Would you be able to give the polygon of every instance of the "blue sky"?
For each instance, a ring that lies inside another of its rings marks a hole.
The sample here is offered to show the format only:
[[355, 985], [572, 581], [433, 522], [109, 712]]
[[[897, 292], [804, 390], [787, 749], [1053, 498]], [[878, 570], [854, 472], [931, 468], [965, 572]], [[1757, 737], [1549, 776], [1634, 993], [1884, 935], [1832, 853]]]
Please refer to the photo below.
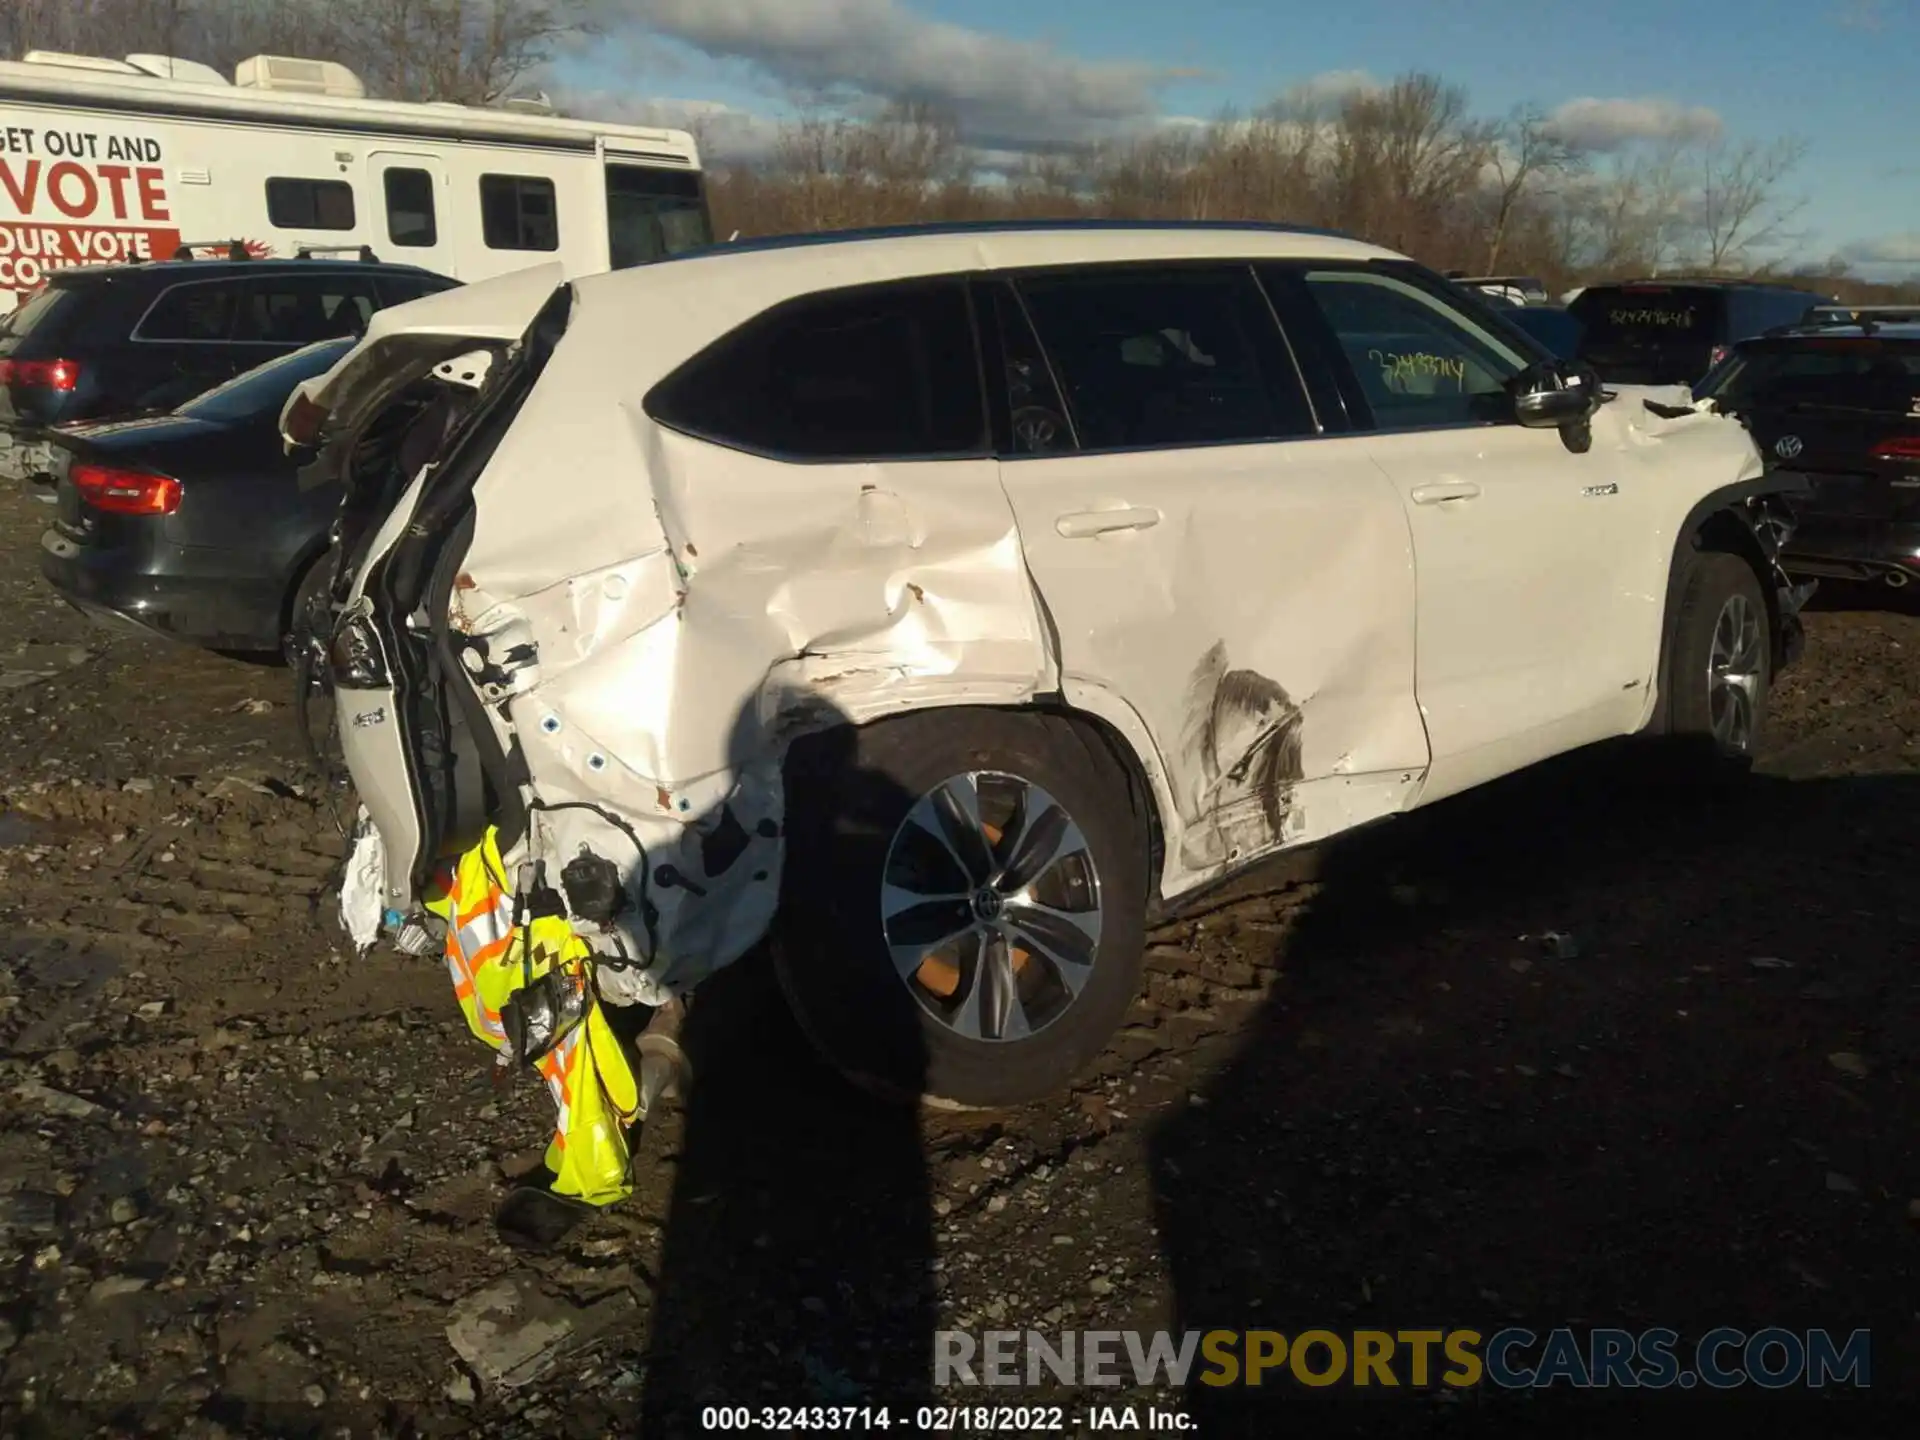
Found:
[[852, 107], [900, 97], [928, 99], [959, 115], [970, 138], [987, 149], [1049, 148], [1149, 126], [1171, 116], [1212, 116], [1225, 107], [1252, 108], [1299, 84], [1331, 87], [1423, 68], [1469, 88], [1476, 111], [1494, 116], [1526, 101], [1550, 112], [1579, 100], [1587, 138], [1615, 153], [1670, 125], [1719, 127], [1735, 141], [1798, 137], [1808, 149], [1788, 188], [1807, 203], [1794, 223], [1800, 255], [1849, 254], [1866, 274], [1920, 273], [1920, 0], [1458, 0], [1431, 6], [1400, 0], [927, 0], [597, 0], [606, 26], [599, 40], [556, 64], [555, 82], [595, 110], [667, 120], [708, 113], [712, 133], [749, 148], [766, 124], [827, 99]]

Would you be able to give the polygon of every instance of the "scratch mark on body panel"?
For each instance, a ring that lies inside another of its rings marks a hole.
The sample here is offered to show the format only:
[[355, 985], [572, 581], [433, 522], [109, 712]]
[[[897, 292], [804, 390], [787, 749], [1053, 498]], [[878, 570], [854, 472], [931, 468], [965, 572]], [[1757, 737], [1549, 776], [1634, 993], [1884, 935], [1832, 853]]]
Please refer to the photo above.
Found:
[[[1183, 756], [1190, 774], [1183, 790], [1191, 846], [1206, 851], [1205, 863], [1218, 864], [1240, 857], [1227, 842], [1227, 819], [1252, 801], [1267, 831], [1260, 848], [1281, 842], [1292, 806], [1293, 788], [1303, 777], [1301, 752], [1304, 715], [1280, 683], [1253, 670], [1231, 668], [1224, 641], [1212, 645], [1191, 672], [1186, 690]], [[1234, 824], [1236, 834], [1246, 827]]]

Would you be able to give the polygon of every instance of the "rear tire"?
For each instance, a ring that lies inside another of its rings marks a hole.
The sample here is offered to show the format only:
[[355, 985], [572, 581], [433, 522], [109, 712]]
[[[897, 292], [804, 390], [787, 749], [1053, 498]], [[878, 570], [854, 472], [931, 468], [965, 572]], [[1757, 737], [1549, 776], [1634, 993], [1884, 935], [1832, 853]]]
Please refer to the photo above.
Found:
[[[786, 850], [774, 955], [777, 974], [803, 1032], [827, 1061], [858, 1085], [887, 1097], [961, 1108], [999, 1108], [1037, 1100], [1061, 1088], [1105, 1047], [1139, 989], [1148, 881], [1146, 829], [1121, 766], [1090, 734], [1065, 718], [1034, 713], [952, 707], [804, 738], [788, 757]], [[982, 824], [933, 836], [940, 814], [961, 817], [970, 792]], [[923, 943], [952, 931], [960, 935], [949, 947]], [[905, 904], [907, 895], [943, 897]]]
[[1716, 778], [1743, 774], [1750, 769], [1763, 733], [1772, 674], [1773, 624], [1758, 577], [1743, 558], [1720, 551], [1694, 554], [1681, 588], [1681, 601], [1675, 617], [1666, 683], [1670, 697], [1669, 736], [1701, 770]]

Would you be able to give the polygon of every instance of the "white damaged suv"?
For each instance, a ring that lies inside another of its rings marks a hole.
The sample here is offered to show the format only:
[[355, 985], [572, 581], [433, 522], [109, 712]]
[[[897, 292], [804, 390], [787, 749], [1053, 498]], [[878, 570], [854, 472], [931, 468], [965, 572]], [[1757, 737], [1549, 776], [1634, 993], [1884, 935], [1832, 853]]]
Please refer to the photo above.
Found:
[[356, 351], [290, 401], [282, 428], [345, 485], [330, 665], [343, 746], [378, 850], [386, 932], [405, 930], [436, 867], [494, 826], [510, 874], [591, 858], [619, 878], [619, 919], [565, 895], [580, 936], [620, 963], [600, 979], [608, 1002], [661, 1006], [773, 935], [775, 964], [804, 1029], [835, 1066], [876, 1087], [960, 1105], [1015, 1104], [1055, 1089], [1104, 1046], [1135, 995], [1147, 916], [1269, 855], [1418, 807], [1587, 743], [1648, 731], [1695, 736], [1705, 764], [1739, 763], [1756, 745], [1771, 678], [1798, 650], [1800, 600], [1774, 562], [1787, 517], [1745, 429], [1672, 393], [1602, 386], [1433, 273], [1369, 243], [1264, 225], [1061, 224], [919, 228], [728, 245], [655, 265], [565, 282], [557, 267], [525, 271], [380, 312]]

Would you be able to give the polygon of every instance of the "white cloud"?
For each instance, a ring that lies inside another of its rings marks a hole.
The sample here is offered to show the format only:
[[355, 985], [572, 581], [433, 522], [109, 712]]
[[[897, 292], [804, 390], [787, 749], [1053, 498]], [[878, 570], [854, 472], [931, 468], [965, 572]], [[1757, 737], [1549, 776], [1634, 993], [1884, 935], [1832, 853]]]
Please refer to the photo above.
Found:
[[1712, 140], [1723, 132], [1724, 124], [1717, 112], [1705, 107], [1687, 107], [1671, 100], [1659, 98], [1603, 98], [1584, 97], [1565, 102], [1550, 113], [1548, 124], [1561, 139], [1580, 148], [1600, 152], [1617, 151], [1642, 142], [1676, 140]]
[[953, 114], [970, 141], [983, 146], [1028, 149], [1082, 142], [1150, 121], [1158, 114], [1161, 88], [1189, 72], [1145, 61], [1088, 61], [1040, 42], [1021, 40], [931, 19], [894, 0], [602, 0], [604, 11], [616, 27], [622, 19], [716, 58], [747, 61], [766, 78], [801, 94], [855, 107], [873, 98], [931, 103]]
[[1853, 243], [1843, 248], [1842, 256], [1853, 263], [1875, 266], [1920, 266], [1920, 230], [1884, 236]]

